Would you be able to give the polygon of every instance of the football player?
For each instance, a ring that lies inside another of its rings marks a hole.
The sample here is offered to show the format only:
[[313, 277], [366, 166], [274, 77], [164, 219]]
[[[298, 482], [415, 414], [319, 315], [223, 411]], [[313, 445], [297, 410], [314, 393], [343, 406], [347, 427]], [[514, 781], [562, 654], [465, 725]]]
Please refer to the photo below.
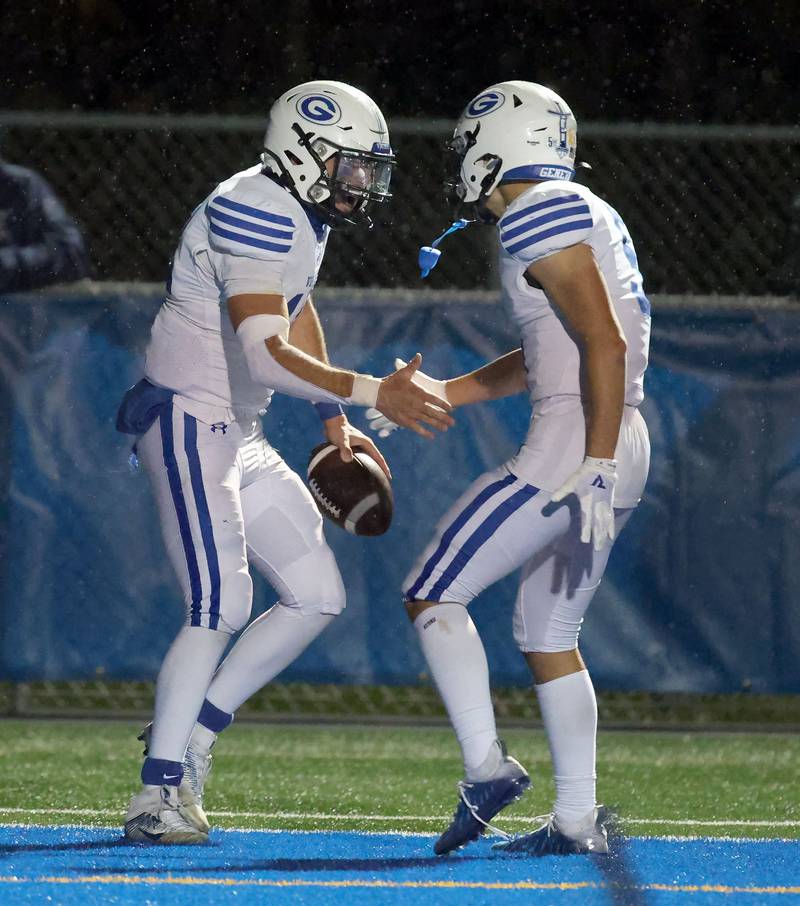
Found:
[[[514, 615], [514, 637], [532, 673], [552, 758], [557, 793], [553, 813], [541, 829], [498, 845], [506, 850], [538, 853], [608, 851], [604, 809], [595, 805], [597, 699], [578, 647], [580, 624], [603, 575], [614, 542], [640, 500], [649, 467], [649, 436], [639, 409], [648, 357], [651, 312], [631, 238], [618, 212], [589, 189], [574, 183], [576, 123], [568, 104], [550, 89], [530, 82], [510, 81], [491, 86], [466, 105], [450, 146], [454, 159], [452, 189], [480, 220], [496, 224], [503, 301], [521, 336], [521, 347], [472, 373], [442, 383], [420, 375], [414, 378], [454, 407], [528, 391], [534, 409], [527, 436], [519, 452], [501, 467], [478, 478], [442, 519], [433, 538], [407, 577], [404, 587], [407, 610], [461, 746], [465, 773], [454, 818], [433, 847], [442, 855], [481, 835], [496, 813], [522, 794], [531, 781], [520, 763], [508, 755], [497, 737], [484, 647], [466, 608], [475, 596], [512, 570], [522, 569]], [[386, 429], [385, 417], [372, 426]]]
[[[291, 663], [346, 605], [340, 573], [322, 532], [322, 519], [306, 486], [265, 439], [260, 419], [274, 390], [307, 399], [317, 405], [326, 437], [348, 461], [354, 447], [364, 447], [388, 473], [388, 467], [373, 443], [349, 424], [341, 405], [373, 406], [418, 433], [431, 437], [429, 427], [445, 429], [452, 421], [435, 397], [410, 381], [421, 357], [384, 380], [329, 365], [321, 326], [311, 298], [331, 228], [369, 222], [369, 208], [388, 199], [394, 159], [382, 111], [364, 92], [335, 81], [314, 81], [297, 86], [278, 98], [270, 112], [261, 163], [220, 183], [192, 213], [175, 251], [165, 300], [155, 319], [146, 358], [145, 378], [127, 392], [118, 416], [119, 429], [138, 435], [138, 455], [154, 486], [167, 551], [182, 585], [188, 618], [165, 657], [157, 681], [154, 720], [146, 732], [147, 755], [141, 771], [142, 790], [132, 798], [124, 827], [128, 839], [144, 843], [194, 843], [207, 841], [208, 824], [200, 799], [214, 739], [242, 702]], [[252, 600], [251, 563], [278, 591], [278, 603], [248, 627], [214, 676], [230, 638], [248, 623]]]

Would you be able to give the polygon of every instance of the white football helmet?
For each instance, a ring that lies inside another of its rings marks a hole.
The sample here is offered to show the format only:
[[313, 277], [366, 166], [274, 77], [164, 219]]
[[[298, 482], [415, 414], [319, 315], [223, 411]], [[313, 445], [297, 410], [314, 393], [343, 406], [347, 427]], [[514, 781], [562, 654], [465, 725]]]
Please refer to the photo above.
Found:
[[366, 211], [371, 202], [382, 202], [391, 197], [389, 189], [395, 158], [390, 145], [387, 124], [379, 108], [364, 92], [341, 82], [318, 80], [301, 84], [283, 94], [272, 106], [264, 140], [265, 152], [261, 155], [264, 168], [274, 174], [301, 203], [311, 205], [324, 221], [332, 225], [351, 223], [371, 223]]
[[576, 121], [567, 103], [552, 90], [536, 83], [521, 81], [509, 81], [496, 84], [478, 94], [466, 107], [459, 120], [448, 148], [455, 159], [445, 187], [463, 203], [477, 203], [479, 216], [485, 199], [501, 182], [522, 182], [557, 179], [570, 180], [574, 175], [577, 132]]

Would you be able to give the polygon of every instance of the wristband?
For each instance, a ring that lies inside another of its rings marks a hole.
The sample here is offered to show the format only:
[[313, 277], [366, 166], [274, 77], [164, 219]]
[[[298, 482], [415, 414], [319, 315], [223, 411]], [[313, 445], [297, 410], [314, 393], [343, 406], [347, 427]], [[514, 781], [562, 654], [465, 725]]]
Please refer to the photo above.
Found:
[[344, 414], [344, 411], [340, 405], [332, 403], [318, 402], [320, 403], [313, 403], [321, 421], [325, 421], [332, 418], [337, 417]]
[[354, 378], [352, 390], [348, 402], [354, 405], [358, 405], [368, 407], [375, 407], [377, 402], [378, 395], [382, 379], [371, 376], [357, 373]]

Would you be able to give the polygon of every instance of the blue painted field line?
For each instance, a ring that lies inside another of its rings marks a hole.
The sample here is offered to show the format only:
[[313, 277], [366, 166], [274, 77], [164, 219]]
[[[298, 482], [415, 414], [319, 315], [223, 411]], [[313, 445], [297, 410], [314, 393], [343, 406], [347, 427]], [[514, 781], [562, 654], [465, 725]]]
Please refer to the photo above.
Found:
[[450, 906], [467, 901], [494, 906], [525, 901], [548, 904], [579, 900], [582, 906], [606, 905], [616, 892], [623, 891], [626, 904], [684, 904], [690, 896], [692, 905], [719, 903], [721, 897], [750, 906], [783, 897], [800, 898], [800, 841], [625, 838], [617, 842], [610, 856], [533, 858], [495, 853], [485, 838], [446, 859], [432, 854], [433, 836], [390, 833], [213, 830], [210, 845], [150, 847], [131, 845], [122, 839], [119, 828], [0, 825], [0, 902], [39, 903], [46, 897], [66, 906], [153, 901], [162, 906], [184, 906], [193, 889], [202, 894], [204, 904], [228, 901], [235, 895], [242, 906], [256, 906], [268, 891], [270, 906], [305, 904], [340, 906]]

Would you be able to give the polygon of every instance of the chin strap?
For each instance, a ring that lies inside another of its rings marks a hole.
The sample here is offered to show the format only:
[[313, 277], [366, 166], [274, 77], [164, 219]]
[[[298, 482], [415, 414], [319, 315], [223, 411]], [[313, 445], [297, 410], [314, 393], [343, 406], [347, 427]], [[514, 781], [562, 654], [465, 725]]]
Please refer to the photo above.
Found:
[[434, 240], [430, 246], [424, 246], [420, 248], [418, 256], [418, 265], [421, 270], [421, 279], [426, 278], [439, 261], [441, 252], [437, 247], [443, 240], [447, 236], [459, 230], [466, 228], [473, 220], [463, 218], [454, 222], [447, 230]]

